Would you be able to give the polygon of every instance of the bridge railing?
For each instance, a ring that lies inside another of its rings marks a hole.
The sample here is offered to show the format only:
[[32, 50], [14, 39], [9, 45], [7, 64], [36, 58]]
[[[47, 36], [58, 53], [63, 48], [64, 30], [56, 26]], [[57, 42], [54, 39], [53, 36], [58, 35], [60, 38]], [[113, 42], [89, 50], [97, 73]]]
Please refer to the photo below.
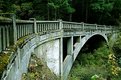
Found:
[[63, 30], [68, 32], [69, 31], [83, 31], [88, 32], [92, 31], [92, 32], [96, 31], [103, 32], [105, 31], [106, 32], [113, 30], [112, 27], [112, 26], [99, 25], [95, 24], [89, 24], [81, 22], [82, 23], [72, 22], [63, 21], [62, 23], [63, 25]]
[[[1, 14], [0, 17], [0, 53], [1, 51], [6, 49], [6, 47], [9, 47], [12, 43], [13, 45], [13, 37], [12, 34], [13, 36], [13, 31], [10, 30], [14, 30], [13, 29], [12, 25], [13, 27], [13, 21], [11, 20], [13, 20], [11, 15], [5, 14]], [[11, 17], [9, 18], [2, 18], [4, 17]], [[11, 37], [10, 38], [10, 36], [11, 36]]]
[[59, 21], [36, 21], [36, 23], [37, 33], [41, 33], [42, 34], [51, 32], [56, 31], [60, 29], [59, 26]]
[[27, 35], [31, 35], [30, 34], [34, 33], [34, 32], [33, 28], [34, 29], [33, 25], [34, 27], [33, 21], [29, 21], [21, 20], [17, 20], [16, 23], [16, 30], [17, 36], [17, 40], [22, 37]]
[[39, 34], [44, 34], [48, 33], [62, 30], [66, 32], [82, 32], [97, 31], [105, 31], [107, 32], [112, 30], [112, 27], [111, 26], [99, 25], [93, 24], [89, 24], [81, 22], [82, 23], [73, 22], [69, 22], [60, 20], [56, 21], [39, 21], [33, 18], [32, 18], [29, 20], [17, 20], [16, 21], [15, 16], [12, 15], [12, 17], [6, 20], [0, 20], [0, 52], [4, 50], [11, 45], [15, 44], [17, 40], [19, 40], [21, 37], [35, 33], [36, 34], [37, 32], [37, 34], [41, 33]]
[[70, 22], [64, 21], [62, 22], [63, 26], [63, 30], [66, 31], [82, 31], [83, 29], [83, 23]]

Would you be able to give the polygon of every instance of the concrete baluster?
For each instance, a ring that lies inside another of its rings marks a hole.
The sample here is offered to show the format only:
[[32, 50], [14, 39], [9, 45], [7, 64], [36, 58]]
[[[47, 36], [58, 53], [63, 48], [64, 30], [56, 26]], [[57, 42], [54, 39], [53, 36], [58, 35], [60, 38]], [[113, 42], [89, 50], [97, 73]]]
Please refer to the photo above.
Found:
[[56, 26], [57, 26], [55, 22], [54, 24], [54, 30], [56, 30]]
[[27, 35], [27, 28], [29, 24], [26, 24], [25, 29], [25, 35]]
[[32, 30], [30, 30], [32, 35], [33, 31], [33, 26], [32, 24], [30, 29]]
[[20, 26], [18, 24], [17, 26], [18, 30], [17, 28], [18, 32], [17, 30], [18, 33], [18, 35], [17, 39], [20, 38]]
[[25, 36], [25, 23], [22, 28], [23, 28], [23, 36], [21, 37]]
[[31, 32], [31, 24], [29, 24], [27, 28], [27, 34], [29, 35]]
[[55, 26], [53, 22], [52, 26], [52, 30], [54, 30], [54, 26]]
[[53, 23], [53, 31], [55, 28], [55, 23]]
[[53, 29], [53, 24], [52, 22], [51, 29], [52, 31]]
[[81, 21], [82, 25], [82, 29], [84, 32], [85, 29], [83, 21], [82, 23]]
[[46, 30], [46, 24], [48, 23], [44, 23], [44, 33]]
[[98, 29], [97, 24], [95, 24], [95, 29], [97, 32]]
[[5, 31], [6, 33], [5, 26], [2, 30], [2, 45], [4, 47], [2, 47], [4, 51], [6, 47], [6, 37], [5, 33], [6, 35]]
[[26, 25], [25, 23], [23, 27], [24, 31], [24, 37], [26, 34]]
[[104, 24], [104, 31], [106, 34], [106, 26]]
[[57, 30], [57, 23], [55, 23], [55, 30]]
[[40, 31], [39, 26], [39, 24], [37, 24], [37, 33]]
[[22, 28], [23, 28], [23, 36], [25, 36], [25, 28], [26, 24], [24, 24]]
[[37, 33], [40, 32], [40, 27], [39, 26], [41, 25], [37, 24]]
[[51, 32], [52, 28], [51, 30], [52, 23], [50, 23], [49, 29]]
[[26, 24], [25, 29], [25, 35], [29, 34], [27, 32], [27, 28], [29, 28], [29, 24]]
[[52, 30], [54, 30], [54, 28], [55, 24], [53, 22]]
[[44, 23], [44, 32], [46, 32], [46, 28], [48, 23]]
[[2, 50], [2, 43], [1, 40], [2, 42], [1, 31], [1, 25], [0, 27], [0, 53]]
[[48, 24], [50, 23], [46, 23], [46, 27], [45, 28], [47, 33]]
[[19, 28], [20, 32], [20, 38], [22, 35], [22, 26], [20, 24], [19, 26], [20, 30]]
[[49, 26], [50, 24], [51, 23], [47, 24], [47, 32], [49, 30]]
[[50, 24], [52, 23], [48, 24], [48, 32], [50, 29]]
[[41, 25], [39, 26], [40, 28], [40, 32], [42, 32], [42, 23], [38, 25]]
[[26, 30], [26, 35], [28, 35], [28, 30], [27, 29], [29, 28], [29, 24], [27, 24], [26, 27], [25, 32]]
[[56, 23], [54, 23], [54, 30], [56, 30]]
[[54, 23], [52, 23], [51, 29], [53, 30]]
[[17, 40], [19, 37], [19, 27], [20, 26], [16, 25], [17, 29]]
[[40, 26], [41, 28], [41, 32], [43, 32], [43, 22]]
[[7, 24], [6, 29], [6, 34], [7, 42], [6, 40], [7, 46], [8, 48], [9, 46], [9, 26]]
[[59, 30], [59, 23], [57, 23], [57, 30]]
[[31, 24], [30, 23], [27, 27], [27, 35], [29, 35], [30, 31], [29, 29], [31, 28]]
[[45, 23], [45, 27], [44, 28], [46, 33], [47, 25], [49, 23]]
[[22, 33], [21, 38], [23, 35], [23, 31], [24, 31], [23, 29], [23, 25], [21, 25], [21, 35]]
[[42, 27], [43, 29], [43, 33], [45, 31], [44, 27], [45, 29], [45, 23], [43, 23]]

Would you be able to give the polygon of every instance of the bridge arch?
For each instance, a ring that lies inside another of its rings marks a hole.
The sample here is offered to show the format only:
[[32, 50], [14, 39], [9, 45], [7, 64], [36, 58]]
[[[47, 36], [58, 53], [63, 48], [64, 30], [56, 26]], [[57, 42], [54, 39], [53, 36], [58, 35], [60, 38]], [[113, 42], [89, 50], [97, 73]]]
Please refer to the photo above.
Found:
[[75, 46], [75, 50], [73, 51], [74, 57], [74, 62], [76, 58], [80, 51], [85, 45], [87, 43], [92, 39], [96, 42], [96, 37], [98, 40], [100, 40], [98, 39], [103, 40], [107, 43], [108, 43], [108, 39], [106, 35], [101, 33], [94, 33], [94, 34], [82, 36], [81, 41], [80, 39], [80, 43], [76, 43], [74, 44], [78, 46]]
[[[84, 49], [85, 46], [87, 50], [87, 48], [91, 51], [93, 51], [93, 49], [98, 49], [96, 48], [100, 47], [101, 42], [109, 43], [108, 42], [107, 36], [106, 36], [102, 34], [94, 34], [90, 36], [87, 36], [87, 40], [86, 41], [81, 49], [81, 50]], [[86, 38], [85, 36], [84, 38]], [[82, 37], [82, 39], [83, 39], [83, 38]]]
[[[64, 66], [63, 64], [64, 68], [63, 70], [64, 70], [63, 74], [64, 76], [64, 80], [66, 80], [69, 73], [71, 69], [74, 62], [79, 54], [81, 50], [87, 43], [91, 41], [91, 43], [94, 39], [94, 43], [96, 41], [104, 41], [107, 43], [108, 43], [108, 39], [106, 35], [102, 33], [93, 33], [95, 34], [90, 34], [86, 35], [88, 34], [79, 36], [81, 37], [80, 42], [78, 42], [74, 44], [75, 46], [74, 45], [75, 48], [72, 55], [67, 55], [66, 59], [65, 57]], [[98, 40], [96, 40], [96, 39], [97, 39]], [[71, 61], [73, 62], [70, 62]]]

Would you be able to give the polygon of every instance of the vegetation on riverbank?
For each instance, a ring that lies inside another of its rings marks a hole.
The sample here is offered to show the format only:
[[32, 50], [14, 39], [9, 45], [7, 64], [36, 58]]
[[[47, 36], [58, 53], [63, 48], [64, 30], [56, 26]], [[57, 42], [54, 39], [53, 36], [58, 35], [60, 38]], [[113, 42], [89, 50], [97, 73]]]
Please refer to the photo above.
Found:
[[119, 35], [116, 40], [115, 42], [114, 40], [113, 46], [110, 47], [110, 43], [108, 47], [106, 44], [103, 44], [103, 46], [99, 48], [98, 49], [93, 51], [93, 53], [89, 52], [91, 53], [82, 53], [81, 51], [76, 60], [77, 61], [75, 61], [71, 71], [68, 78], [70, 80], [107, 80], [105, 79], [110, 80], [110, 79], [113, 80], [121, 80], [120, 75], [121, 77], [121, 35]]

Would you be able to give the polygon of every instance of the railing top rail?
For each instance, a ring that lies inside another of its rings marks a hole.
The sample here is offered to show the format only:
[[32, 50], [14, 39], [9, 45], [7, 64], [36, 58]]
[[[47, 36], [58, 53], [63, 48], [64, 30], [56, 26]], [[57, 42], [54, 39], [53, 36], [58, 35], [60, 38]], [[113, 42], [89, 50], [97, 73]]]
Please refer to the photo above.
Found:
[[85, 26], [96, 26], [98, 24], [94, 24], [84, 23]]
[[78, 24], [76, 25], [80, 24], [83, 24], [83, 22], [79, 23], [80, 22], [74, 22], [62, 21], [63, 23], [72, 24]]
[[33, 21], [29, 20], [16, 20], [16, 23], [33, 23]]
[[35, 22], [40, 23], [54, 23], [55, 22], [56, 23], [60, 21], [40, 21], [38, 20]]

